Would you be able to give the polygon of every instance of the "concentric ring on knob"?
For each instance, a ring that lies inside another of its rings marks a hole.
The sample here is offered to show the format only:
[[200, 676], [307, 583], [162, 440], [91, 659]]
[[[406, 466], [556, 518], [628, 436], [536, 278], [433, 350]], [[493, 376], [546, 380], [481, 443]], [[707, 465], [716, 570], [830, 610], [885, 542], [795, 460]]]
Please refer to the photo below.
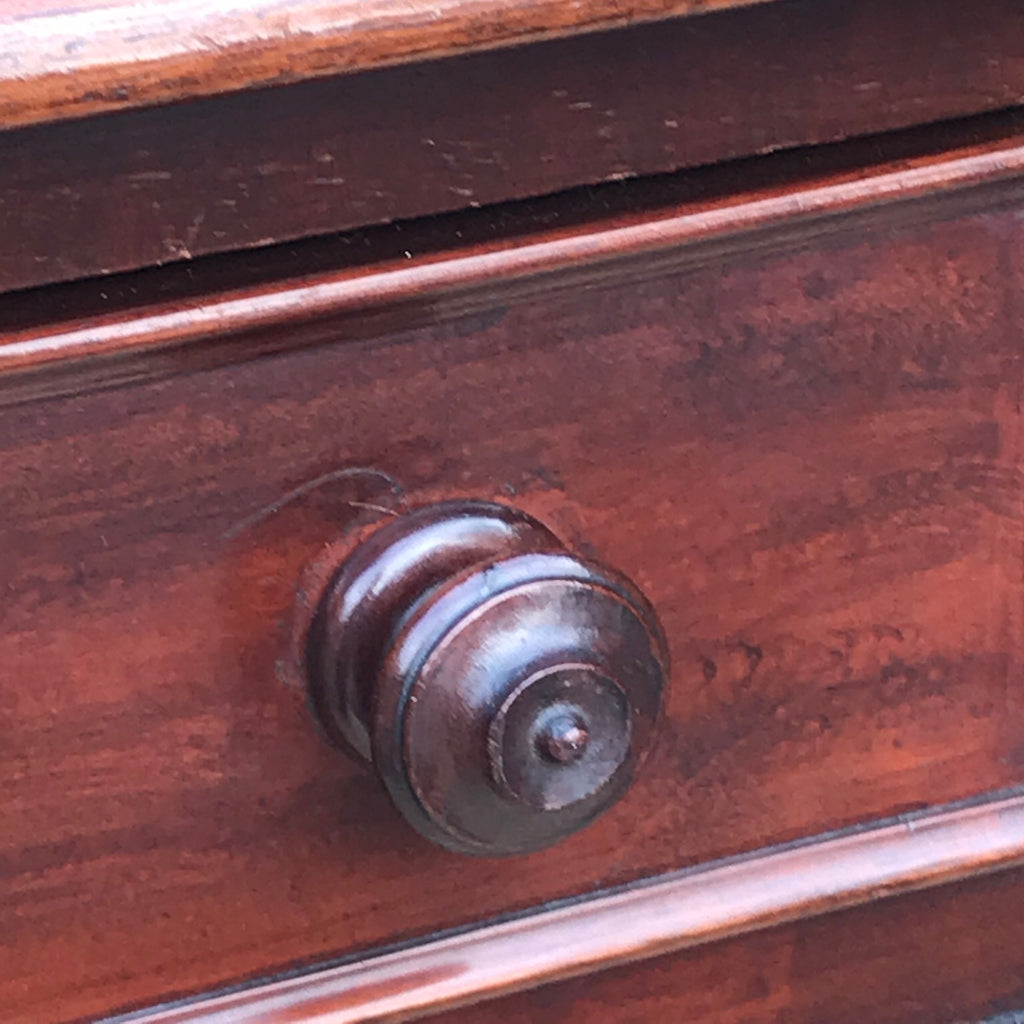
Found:
[[542, 811], [558, 810], [595, 795], [626, 762], [630, 749], [632, 717], [627, 696], [615, 681], [586, 664], [564, 664], [541, 670], [513, 689], [491, 721], [488, 738], [492, 774], [496, 782], [514, 799]]
[[[539, 552], [469, 568], [422, 600], [398, 631], [384, 663], [374, 733], [374, 761], [395, 802], [420, 832], [442, 845], [465, 852], [513, 853], [539, 849], [586, 825], [615, 802], [628, 787], [640, 755], [646, 751], [659, 708], [664, 675], [662, 652], [653, 638], [636, 591], [604, 569], [562, 553]], [[515, 765], [501, 753], [502, 775], [495, 779], [493, 739], [507, 699], [531, 679], [551, 677], [573, 665], [575, 702], [585, 701], [592, 714], [601, 711], [598, 757], [586, 758], [577, 769], [549, 770], [546, 799], [541, 774], [530, 751], [530, 765]], [[614, 686], [624, 694], [620, 715], [614, 714]]]

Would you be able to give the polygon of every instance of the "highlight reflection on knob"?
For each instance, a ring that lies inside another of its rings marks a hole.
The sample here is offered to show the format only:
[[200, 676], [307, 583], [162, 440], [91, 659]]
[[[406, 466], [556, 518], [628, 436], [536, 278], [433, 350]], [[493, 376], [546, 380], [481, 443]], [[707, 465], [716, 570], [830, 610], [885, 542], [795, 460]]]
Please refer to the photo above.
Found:
[[661, 703], [667, 671], [666, 645], [652, 608], [635, 587], [618, 573], [570, 554], [548, 529], [523, 513], [501, 505], [465, 500], [426, 506], [387, 522], [360, 544], [340, 566], [320, 604], [309, 635], [307, 664], [311, 706], [329, 738], [374, 765], [399, 810], [422, 835], [451, 850], [480, 855], [521, 853], [543, 848], [589, 823], [623, 794], [648, 746]]

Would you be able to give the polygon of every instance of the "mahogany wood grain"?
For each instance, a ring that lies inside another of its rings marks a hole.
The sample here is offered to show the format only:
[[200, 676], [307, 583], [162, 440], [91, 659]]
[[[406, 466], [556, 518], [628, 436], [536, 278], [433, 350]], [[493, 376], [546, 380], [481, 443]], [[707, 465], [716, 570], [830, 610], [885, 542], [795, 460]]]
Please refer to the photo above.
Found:
[[[789, 0], [581, 37], [194, 100], [5, 132], [0, 167], [0, 291], [141, 267], [562, 190], [573, 186], [664, 172], [782, 148], [829, 141], [1012, 106], [1024, 98], [1024, 26], [1016, 0], [835, 0]], [[592, 10], [552, 0], [558, 10]], [[221, 74], [234, 74], [234, 62], [222, 61]], [[387, 4], [400, 17], [408, 4]], [[205, 5], [215, 18], [222, 5]]]
[[162, 0], [158, 3], [139, 3], [134, 0], [73, 0], [54, 6], [47, 0], [0, 0], [0, 125], [7, 127], [294, 81], [336, 73], [527, 42], [569, 34], [746, 5], [765, 0], [587, 0], [586, 4], [559, 0], [420, 0], [399, 4], [386, 0], [247, 0], [229, 5], [193, 0]]
[[[636, 961], [923, 888], [960, 881], [971, 876], [1019, 864], [1024, 858], [1024, 797], [1018, 796], [951, 812], [912, 816], [893, 824], [695, 870], [615, 894], [604, 895], [351, 964], [147, 1013], [136, 1019], [142, 1024], [347, 1024], [409, 1020], [456, 1006]], [[595, 1001], [590, 995], [582, 1003], [589, 1014]], [[573, 1006], [571, 1016], [583, 1020], [582, 1007]], [[549, 1011], [544, 1019], [562, 1019]]]
[[700, 1024], [954, 1024], [988, 1018], [987, 1024], [1022, 1024], [1024, 1000], [1024, 921], [1019, 911], [1024, 893], [1024, 873], [1012, 871], [807, 920], [732, 940], [525, 992], [511, 997], [429, 1017], [433, 1024], [534, 1024], [550, 1020], [573, 1024], [642, 1024], [649, 1021], [684, 1021]]
[[328, 336], [372, 337], [389, 328], [433, 325], [488, 311], [495, 306], [599, 285], [613, 278], [621, 283], [723, 260], [745, 252], [808, 244], [840, 220], [880, 231], [895, 218], [931, 220], [994, 202], [1018, 202], [1024, 170], [1024, 121], [1017, 115], [999, 119], [994, 127], [1010, 130], [990, 140], [917, 156], [899, 153], [873, 163], [836, 161], [834, 153], [808, 155], [798, 173], [770, 173], [776, 162], [788, 168], [791, 161], [769, 159], [745, 165], [726, 190], [705, 195], [708, 180], [722, 181], [729, 169], [715, 168], [663, 183], [661, 189], [635, 189], [624, 213], [598, 199], [589, 218], [548, 225], [551, 203], [517, 227], [514, 220], [493, 238], [452, 245], [449, 240], [478, 234], [465, 218], [447, 225], [448, 247], [424, 247], [412, 228], [398, 242], [413, 248], [372, 261], [352, 260], [349, 250], [370, 239], [356, 237], [339, 268], [304, 267], [300, 275], [219, 291], [211, 285], [217, 277], [200, 266], [206, 290], [165, 301], [136, 304], [134, 280], [95, 283], [84, 301], [102, 308], [108, 292], [115, 293], [114, 309], [100, 315], [60, 314], [59, 294], [50, 291], [0, 302], [0, 324], [34, 317], [33, 325], [0, 332], [0, 405], [138, 381], [320, 343]]
[[[178, 349], [155, 354], [182, 373], [160, 381], [9, 406], [0, 411], [0, 778], [0, 1003], [10, 1024], [88, 1016], [386, 944], [806, 835], [1014, 784], [1024, 772], [1024, 710], [1019, 689], [1021, 620], [1020, 301], [1024, 257], [1018, 177], [991, 179], [937, 203], [890, 203], [873, 222], [842, 207], [789, 233], [777, 226], [694, 261], [653, 250], [564, 289], [503, 293], [462, 312], [424, 294], [417, 315], [358, 332], [346, 318], [321, 317], [321, 346], [195, 373]], [[318, 740], [292, 681], [292, 623], [298, 578], [331, 558], [331, 546], [378, 508], [462, 495], [508, 500], [544, 521], [576, 549], [622, 569], [654, 601], [669, 638], [674, 672], [661, 740], [628, 796], [591, 828], [546, 852], [515, 861], [472, 861], [429, 847], [403, 823], [370, 775]], [[294, 488], [327, 473], [323, 486], [295, 495]]]

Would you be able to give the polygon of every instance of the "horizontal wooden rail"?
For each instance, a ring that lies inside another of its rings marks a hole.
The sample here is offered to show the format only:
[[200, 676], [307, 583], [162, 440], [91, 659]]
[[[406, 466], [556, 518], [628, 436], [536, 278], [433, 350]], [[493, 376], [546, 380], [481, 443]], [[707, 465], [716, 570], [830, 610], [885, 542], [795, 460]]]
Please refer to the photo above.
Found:
[[657, 19], [746, 5], [758, 0], [589, 0], [584, 4], [561, 0], [412, 0], [400, 4], [389, 0], [257, 0], [222, 5], [198, 0], [85, 0], [57, 5], [29, 0], [0, 0], [0, 128], [10, 127], [376, 67]]
[[1001, 115], [1019, 106], [1024, 92], [1023, 25], [1017, 0], [937, 3], [933, 0], [787, 0], [315, 0], [60, 0], [0, 0], [0, 292], [115, 274], [554, 193], [583, 186], [715, 165], [740, 158], [927, 126], [947, 136], [951, 119]]
[[[367, 337], [449, 319], [546, 292], [671, 272], [760, 246], [799, 245], [856, 217], [882, 210], [890, 227], [897, 207], [912, 209], [922, 201], [968, 201], [978, 186], [1024, 183], [1024, 142], [1017, 138], [1007, 142], [835, 175], [816, 180], [599, 222], [441, 252], [419, 258], [379, 263], [80, 321], [0, 333], [0, 405], [198, 368], [182, 352], [204, 350], [199, 363], [231, 362], [302, 345]], [[220, 361], [213, 355], [220, 341], [230, 341], [230, 353]]]
[[117, 1018], [151, 1024], [336, 1024], [363, 1021], [398, 1021], [567, 978], [907, 892], [951, 882], [1024, 862], [1024, 796], [1013, 795], [966, 807], [905, 817], [897, 822], [705, 866], [624, 891], [590, 899], [346, 965], [188, 1004]]

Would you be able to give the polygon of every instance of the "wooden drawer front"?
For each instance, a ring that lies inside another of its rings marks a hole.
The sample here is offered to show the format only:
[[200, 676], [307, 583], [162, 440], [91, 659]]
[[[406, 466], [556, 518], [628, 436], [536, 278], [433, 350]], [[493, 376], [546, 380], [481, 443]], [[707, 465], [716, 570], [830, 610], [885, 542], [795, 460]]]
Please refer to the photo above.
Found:
[[[355, 298], [314, 322], [295, 304], [295, 337], [308, 329], [337, 343], [115, 389], [11, 404], [0, 411], [0, 593], [0, 772], [5, 788], [0, 835], [0, 1000], [9, 1022], [71, 1019], [393, 941], [799, 836], [1016, 783], [1024, 766], [1024, 713], [1018, 692], [1021, 599], [1020, 304], [1024, 251], [1017, 179], [1020, 149], [864, 182], [822, 184], [590, 232], [611, 254], [586, 263], [586, 232], [548, 242], [567, 255], [527, 296], [498, 280], [473, 300], [420, 290], [376, 336], [361, 338]], [[591, 828], [543, 853], [513, 861], [468, 860], [426, 845], [402, 822], [371, 774], [324, 744], [274, 666], [286, 663], [297, 580], [305, 565], [391, 490], [372, 474], [344, 477], [282, 506], [282, 494], [343, 467], [371, 467], [399, 480], [412, 504], [457, 494], [511, 501], [545, 521], [570, 544], [628, 572], [656, 604], [672, 645], [673, 681], [661, 741], [629, 795]], [[153, 356], [165, 371], [187, 356], [172, 348]], [[513, 255], [525, 266], [536, 252], [523, 241]], [[22, 338], [11, 360], [41, 351]], [[371, 277], [351, 285], [373, 298]]]

